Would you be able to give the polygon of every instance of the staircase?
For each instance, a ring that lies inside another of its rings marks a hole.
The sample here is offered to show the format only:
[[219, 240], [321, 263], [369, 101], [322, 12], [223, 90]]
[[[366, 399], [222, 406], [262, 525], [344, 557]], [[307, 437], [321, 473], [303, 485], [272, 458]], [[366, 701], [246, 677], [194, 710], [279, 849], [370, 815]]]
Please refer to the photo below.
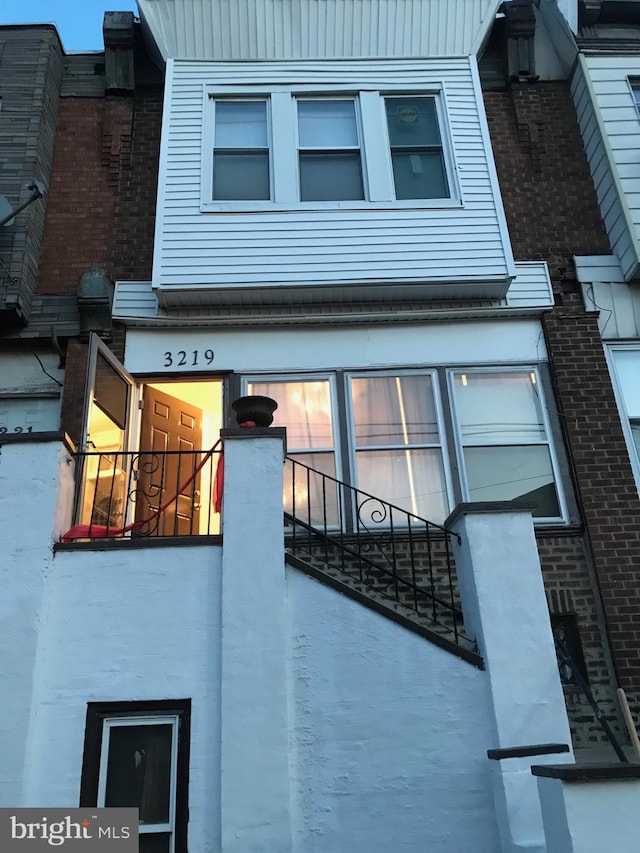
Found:
[[437, 525], [287, 457], [285, 465], [285, 546], [287, 563], [400, 624], [481, 669], [484, 665], [474, 640], [465, 634], [457, 587], [451, 542], [455, 534]]

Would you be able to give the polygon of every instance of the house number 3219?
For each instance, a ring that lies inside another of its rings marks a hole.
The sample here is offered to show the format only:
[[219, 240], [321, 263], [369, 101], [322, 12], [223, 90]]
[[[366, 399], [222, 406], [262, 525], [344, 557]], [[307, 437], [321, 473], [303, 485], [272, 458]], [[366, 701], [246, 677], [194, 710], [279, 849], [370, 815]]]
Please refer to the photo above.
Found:
[[211, 364], [214, 359], [214, 352], [211, 348], [203, 351], [197, 349], [189, 351], [182, 350], [178, 351], [166, 351], [164, 354], [164, 367], [180, 366], [195, 366], [207, 364]]

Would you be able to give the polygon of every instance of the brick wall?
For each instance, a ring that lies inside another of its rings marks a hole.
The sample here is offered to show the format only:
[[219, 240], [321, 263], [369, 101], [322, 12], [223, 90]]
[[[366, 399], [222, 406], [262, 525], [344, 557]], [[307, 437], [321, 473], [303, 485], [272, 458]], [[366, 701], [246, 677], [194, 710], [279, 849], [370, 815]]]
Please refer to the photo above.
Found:
[[[564, 81], [514, 85], [509, 91], [485, 92], [485, 101], [496, 162], [514, 253], [517, 259], [545, 259], [549, 264], [557, 307], [542, 317], [555, 392], [555, 405], [569, 451], [576, 496], [585, 528], [582, 544], [587, 558], [582, 567], [567, 563], [559, 544], [548, 541], [543, 554], [545, 581], [556, 589], [589, 583], [596, 603], [600, 593], [616, 672], [636, 711], [640, 713], [640, 629], [633, 629], [640, 613], [640, 507], [594, 313], [585, 312], [576, 280], [572, 256], [611, 253], [601, 221], [568, 87]], [[595, 628], [595, 612], [583, 594], [576, 599], [583, 642], [592, 646], [592, 658], [603, 633]], [[605, 676], [602, 670], [596, 678], [601, 685]]]
[[[76, 294], [81, 275], [93, 264], [99, 264], [112, 280], [151, 280], [162, 104], [162, 89], [156, 86], [144, 89], [133, 97], [83, 98], [73, 97], [61, 99], [59, 126], [47, 210], [46, 228], [39, 273], [38, 293], [43, 294]], [[83, 396], [87, 356], [87, 344], [76, 341], [69, 344], [61, 426], [76, 441], [80, 439], [84, 401]], [[110, 346], [119, 359], [124, 356], [124, 330], [116, 325]]]
[[[110, 275], [114, 224], [118, 185], [118, 173], [111, 163], [114, 129], [104, 125], [111, 115], [107, 115], [107, 103], [104, 99], [82, 98], [67, 98], [60, 101], [59, 120], [51, 182], [49, 192], [42, 253], [39, 271], [38, 293], [43, 294], [76, 293], [81, 275], [93, 264], [98, 264]], [[108, 146], [106, 153], [102, 146]]]

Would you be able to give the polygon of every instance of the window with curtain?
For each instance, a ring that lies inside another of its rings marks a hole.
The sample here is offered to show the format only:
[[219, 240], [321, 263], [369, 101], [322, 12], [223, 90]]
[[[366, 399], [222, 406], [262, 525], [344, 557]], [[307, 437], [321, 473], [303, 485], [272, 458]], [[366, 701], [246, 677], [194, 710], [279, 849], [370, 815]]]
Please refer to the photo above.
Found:
[[517, 500], [534, 506], [533, 515], [538, 518], [559, 518], [561, 511], [555, 480], [550, 445], [541, 405], [538, 376], [535, 371], [455, 371], [453, 378], [455, 409], [461, 460], [463, 464], [466, 499], [472, 501], [504, 501]]
[[[274, 413], [274, 426], [285, 426], [287, 430], [287, 453], [313, 471], [336, 478], [336, 454], [335, 447], [332, 382], [327, 378], [296, 380], [252, 381], [248, 383], [248, 393], [268, 396], [277, 401], [278, 407]], [[338, 501], [336, 490], [323, 491], [323, 479], [311, 473], [307, 475], [299, 469], [296, 476], [305, 478], [295, 483], [284, 481], [284, 511], [309, 514], [314, 523], [322, 523], [325, 516], [329, 522], [337, 521]], [[288, 476], [292, 474], [290, 469], [285, 469]]]
[[458, 501], [516, 501], [531, 506], [536, 521], [563, 522], [566, 517], [555, 455], [538, 370], [534, 367], [386, 371], [338, 372], [317, 377], [252, 378], [245, 385], [247, 393], [268, 395], [279, 403], [273, 424], [287, 428], [288, 454], [312, 469], [304, 483], [285, 482], [285, 511], [292, 512], [294, 492], [297, 517], [307, 504], [313, 524], [318, 524], [325, 516], [337, 520], [345, 509], [339, 489], [322, 492], [324, 473], [422, 518], [441, 524]]
[[447, 515], [448, 503], [439, 422], [436, 406], [433, 377], [429, 375], [387, 375], [383, 376], [351, 376], [350, 381], [352, 408], [355, 466], [358, 488], [374, 495], [379, 493], [380, 482], [385, 486], [385, 500], [419, 517], [431, 519], [442, 519]]

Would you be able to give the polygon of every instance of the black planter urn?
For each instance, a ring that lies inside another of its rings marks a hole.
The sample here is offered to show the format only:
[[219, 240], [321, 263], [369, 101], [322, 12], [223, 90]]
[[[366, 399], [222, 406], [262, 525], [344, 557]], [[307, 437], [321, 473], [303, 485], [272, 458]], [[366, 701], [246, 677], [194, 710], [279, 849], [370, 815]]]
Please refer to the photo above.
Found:
[[231, 406], [235, 414], [235, 417], [238, 424], [243, 424], [247, 422], [252, 422], [259, 427], [269, 427], [273, 421], [273, 413], [278, 407], [277, 402], [269, 397], [258, 395], [250, 395], [241, 397], [232, 402]]

